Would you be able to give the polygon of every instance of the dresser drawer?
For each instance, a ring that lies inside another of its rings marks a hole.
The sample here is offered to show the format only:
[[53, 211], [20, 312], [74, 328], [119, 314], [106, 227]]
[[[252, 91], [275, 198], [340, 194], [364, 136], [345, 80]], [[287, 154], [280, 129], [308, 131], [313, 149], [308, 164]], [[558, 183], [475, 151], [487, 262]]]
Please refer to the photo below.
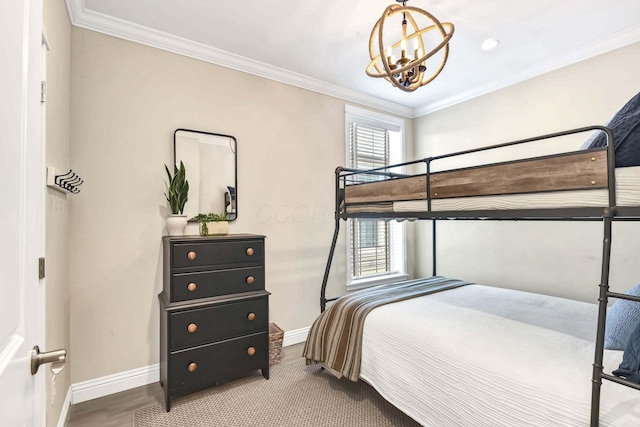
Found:
[[248, 292], [265, 289], [264, 266], [253, 267], [209, 271], [190, 273], [184, 273], [174, 274], [172, 278], [171, 291], [171, 301], [183, 301], [201, 298]]
[[171, 388], [177, 388], [192, 383], [201, 383], [205, 381], [212, 383], [219, 381], [231, 379], [239, 375], [268, 366], [268, 340], [267, 333], [265, 332], [213, 344], [205, 345], [181, 351], [173, 352], [169, 355], [170, 379]]
[[218, 241], [186, 243], [177, 243], [173, 245], [173, 268], [231, 265], [252, 264], [262, 264], [264, 261], [264, 244], [263, 240], [245, 240], [243, 241]]
[[268, 327], [268, 307], [267, 296], [262, 298], [215, 305], [207, 307], [182, 311], [171, 313], [169, 317], [170, 337], [170, 349], [177, 349], [186, 347], [258, 332], [266, 331]]

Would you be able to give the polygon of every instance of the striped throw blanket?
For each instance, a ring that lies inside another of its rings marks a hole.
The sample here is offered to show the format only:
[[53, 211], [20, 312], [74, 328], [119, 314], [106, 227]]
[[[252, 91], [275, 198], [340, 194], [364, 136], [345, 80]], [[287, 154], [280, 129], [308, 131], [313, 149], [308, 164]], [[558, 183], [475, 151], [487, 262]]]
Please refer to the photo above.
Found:
[[382, 305], [462, 286], [469, 284], [469, 282], [435, 276], [434, 277], [412, 280], [377, 286], [348, 294], [340, 298], [318, 317], [312, 326], [308, 335], [303, 352], [308, 364], [321, 363], [339, 377], [344, 376], [353, 381], [358, 381], [361, 361], [362, 336], [365, 317], [372, 310]]

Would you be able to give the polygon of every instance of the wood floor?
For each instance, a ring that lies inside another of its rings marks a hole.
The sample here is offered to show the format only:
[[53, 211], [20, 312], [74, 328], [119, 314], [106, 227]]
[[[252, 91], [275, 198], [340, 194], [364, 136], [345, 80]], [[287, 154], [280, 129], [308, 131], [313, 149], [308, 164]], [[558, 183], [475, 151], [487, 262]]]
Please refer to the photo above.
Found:
[[[71, 406], [69, 419], [66, 424], [67, 427], [131, 427], [134, 412], [145, 407], [163, 403], [162, 389], [157, 381], [156, 383], [74, 405]], [[304, 343], [282, 348], [282, 364], [300, 357]]]

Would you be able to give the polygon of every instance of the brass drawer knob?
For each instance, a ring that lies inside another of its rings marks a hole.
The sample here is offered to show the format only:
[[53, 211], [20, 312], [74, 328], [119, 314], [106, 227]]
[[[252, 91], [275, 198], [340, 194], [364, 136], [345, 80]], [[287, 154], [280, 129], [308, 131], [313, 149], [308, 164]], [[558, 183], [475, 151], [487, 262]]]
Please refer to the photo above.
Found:
[[192, 261], [196, 259], [197, 255], [195, 251], [190, 251], [189, 253], [188, 251], [187, 258]]
[[254, 355], [256, 351], [254, 347], [249, 347], [247, 350], [247, 354], [250, 356], [253, 356]]
[[249, 321], [253, 321], [254, 320], [256, 316], [255, 313], [252, 312], [248, 314], [247, 318]]
[[188, 371], [191, 372], [195, 372], [197, 368], [197, 364], [194, 362], [193, 362], [188, 365]]
[[250, 285], [254, 283], [255, 282], [255, 278], [252, 276], [248, 276], [246, 279], [246, 283]]
[[254, 249], [250, 247], [246, 249], [246, 254], [249, 256], [253, 256], [254, 254]]
[[189, 283], [187, 287], [188, 291], [192, 292], [196, 290], [197, 286], [196, 283], [192, 282], [190, 283]]
[[188, 332], [192, 333], [196, 332], [197, 328], [198, 328], [197, 324], [193, 323], [190, 323], [188, 326]]

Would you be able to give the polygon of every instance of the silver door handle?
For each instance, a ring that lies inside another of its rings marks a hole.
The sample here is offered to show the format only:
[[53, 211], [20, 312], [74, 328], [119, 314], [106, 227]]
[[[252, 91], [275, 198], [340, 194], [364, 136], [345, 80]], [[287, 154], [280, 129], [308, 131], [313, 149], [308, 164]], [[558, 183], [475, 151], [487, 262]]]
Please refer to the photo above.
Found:
[[36, 374], [40, 365], [50, 363], [55, 363], [61, 365], [65, 363], [66, 359], [67, 353], [66, 349], [55, 350], [50, 352], [45, 352], [41, 353], [37, 345], [33, 347], [31, 354], [31, 374], [34, 375]]

